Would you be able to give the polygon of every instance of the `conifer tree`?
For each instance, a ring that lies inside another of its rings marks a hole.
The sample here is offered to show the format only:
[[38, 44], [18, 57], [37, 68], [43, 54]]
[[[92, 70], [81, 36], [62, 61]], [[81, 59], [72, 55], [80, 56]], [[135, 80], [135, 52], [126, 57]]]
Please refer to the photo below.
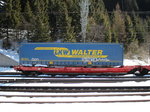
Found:
[[29, 23], [34, 22], [33, 19], [34, 17], [33, 12], [30, 5], [30, 2], [27, 0], [26, 3], [24, 10], [24, 15], [25, 21]]
[[130, 16], [126, 13], [125, 14], [125, 19], [126, 33], [126, 41], [124, 42], [125, 52], [131, 55], [132, 52], [136, 49], [137, 45], [136, 45], [138, 41], [137, 41], [136, 37], [136, 33], [134, 25], [132, 20]]
[[49, 23], [51, 27], [51, 34], [50, 35], [52, 40], [54, 41], [58, 40], [55, 38], [57, 38], [56, 33], [57, 35], [57, 24], [56, 23], [57, 19], [57, 15], [56, 11], [58, 7], [57, 6], [56, 0], [49, 0], [49, 5], [48, 10], [49, 14], [48, 12], [49, 19]]
[[139, 43], [143, 43], [144, 41], [144, 39], [148, 30], [146, 26], [147, 24], [147, 22], [146, 21], [141, 19], [138, 15], [134, 15], [134, 19], [136, 34], [136, 38], [138, 39]]
[[146, 18], [147, 22], [147, 29], [149, 33], [150, 31], [150, 17], [149, 16]]
[[34, 30], [34, 35], [31, 39], [31, 41], [38, 42], [46, 42], [51, 40], [50, 35], [50, 30], [48, 16], [48, 12], [47, 14], [48, 8], [48, 0], [35, 0], [34, 3], [35, 10], [34, 11], [34, 15], [35, 23], [34, 27], [35, 25]]
[[21, 7], [20, 0], [13, 0], [12, 3], [13, 7], [12, 12], [13, 10], [12, 15], [12, 17], [13, 21], [12, 19], [13, 23], [14, 24], [12, 24], [14, 28], [18, 28], [21, 24], [22, 15], [21, 14]]
[[63, 40], [64, 38], [64, 34], [65, 36], [64, 31], [65, 27], [64, 22], [64, 15], [63, 4], [61, 4], [65, 1], [57, 0], [51, 0], [50, 3], [50, 7], [49, 11], [50, 11], [49, 17], [51, 21], [50, 22], [52, 29], [52, 33], [53, 39], [54, 41]]
[[[4, 6], [5, 4], [4, 9], [4, 11], [2, 21], [2, 25], [1, 27], [5, 28], [4, 31], [6, 34], [5, 40], [3, 46], [4, 48], [9, 49], [11, 47], [10, 40], [18, 40], [19, 36], [18, 38], [19, 28], [21, 24], [21, 7], [20, 0], [6, 0]], [[14, 33], [12, 34], [10, 34], [10, 28], [12, 33], [12, 30], [14, 30]]]
[[136, 33], [133, 22], [130, 16], [126, 13], [125, 14], [125, 23], [127, 35], [126, 39], [127, 37], [126, 41], [127, 39], [126, 43], [129, 44], [132, 42], [134, 42], [136, 38]]
[[71, 24], [71, 29], [74, 29], [72, 31], [75, 33], [73, 34], [75, 39], [75, 41], [80, 42], [81, 38], [80, 35], [81, 37], [80, 33], [81, 31], [80, 16], [80, 7], [79, 2], [81, 1], [77, 0], [70, 0], [66, 1], [68, 12], [69, 19]]
[[101, 32], [101, 36], [99, 36], [99, 39], [101, 40], [100, 38], [103, 38], [104, 35], [104, 41], [108, 42], [112, 42], [112, 35], [111, 26], [111, 22], [108, 14], [103, 1], [101, 0], [94, 0], [94, 1], [92, 0], [91, 2], [91, 6], [90, 8], [91, 14], [90, 14], [93, 19], [94, 17], [95, 23], [93, 24], [97, 24], [102, 27], [102, 28], [98, 30], [102, 30], [97, 32]]
[[24, 10], [23, 17], [24, 17], [23, 20], [23, 26], [26, 31], [27, 31], [27, 36], [26, 34], [27, 37], [26, 38], [30, 40], [33, 35], [34, 25], [35, 25], [35, 21], [32, 9], [31, 8], [30, 2], [27, 0], [26, 3]]
[[71, 26], [72, 18], [67, 16], [66, 14], [66, 22], [67, 20], [66, 27], [66, 35], [64, 39], [64, 42], [76, 42], [75, 31], [74, 33], [74, 28], [75, 27]]
[[3, 23], [4, 27], [15, 28], [19, 27], [21, 23], [21, 7], [20, 0], [6, 0], [5, 3], [3, 18]]
[[117, 4], [116, 9], [114, 12], [112, 24], [113, 32], [114, 37], [113, 38], [114, 40], [113, 41], [117, 43], [125, 43], [126, 42], [126, 38], [125, 23], [124, 16], [121, 12], [119, 4]]
[[64, 13], [64, 28], [65, 26], [64, 32], [65, 36], [64, 37], [64, 42], [76, 42], [74, 28], [71, 23], [72, 23], [72, 19], [73, 18], [69, 17], [68, 6], [67, 7], [67, 2], [65, 3], [66, 2], [62, 3], [62, 10]]
[[54, 27], [55, 27], [55, 36], [56, 36], [55, 40], [61, 40], [67, 42], [75, 42], [76, 40], [76, 38], [74, 28], [72, 25], [72, 18], [69, 14], [68, 9], [68, 7], [72, 7], [68, 5], [72, 5], [70, 3], [70, 1], [52, 1], [51, 4], [56, 4], [55, 5], [55, 6], [53, 5], [52, 8], [53, 6], [53, 11], [58, 12], [54, 15], [53, 13], [53, 16], [55, 16], [55, 23], [56, 21], [55, 25], [51, 25]]

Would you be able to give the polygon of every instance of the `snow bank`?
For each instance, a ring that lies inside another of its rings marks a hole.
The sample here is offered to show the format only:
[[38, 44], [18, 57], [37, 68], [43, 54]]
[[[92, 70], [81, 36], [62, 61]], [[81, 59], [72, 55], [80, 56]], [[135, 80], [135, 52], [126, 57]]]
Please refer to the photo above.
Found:
[[15, 51], [10, 50], [6, 50], [0, 49], [0, 53], [1, 53], [13, 59], [18, 62], [19, 62], [19, 56], [17, 52]]
[[124, 64], [125, 66], [130, 65], [128, 66], [133, 65], [150, 65], [148, 62], [143, 61], [135, 59], [130, 60], [132, 59], [124, 59]]

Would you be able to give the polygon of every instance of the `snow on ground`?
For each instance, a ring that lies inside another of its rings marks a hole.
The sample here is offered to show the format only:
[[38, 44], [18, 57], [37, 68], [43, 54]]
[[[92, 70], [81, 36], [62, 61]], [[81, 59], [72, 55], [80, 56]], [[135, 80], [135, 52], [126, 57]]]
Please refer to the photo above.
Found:
[[124, 63], [125, 67], [127, 65], [150, 65], [149, 63], [141, 60], [134, 59], [130, 60], [132, 59], [124, 59]]
[[19, 62], [19, 56], [17, 52], [15, 51], [10, 50], [6, 50], [0, 49], [0, 53], [1, 53], [13, 59], [14, 59], [14, 60]]
[[[4, 103], [0, 104], [0, 110], [3, 112], [32, 112], [30, 111], [39, 112], [132, 112], [130, 111], [139, 112], [148, 112], [149, 110], [149, 108], [150, 102], [135, 102], [131, 103], [74, 103], [64, 104], [66, 103], [58, 104], [10, 104]], [[9, 50], [5, 51], [5, 50], [0, 49], [0, 53], [2, 53], [12, 58], [17, 61], [19, 61], [19, 57], [17, 52]], [[147, 65], [148, 63], [138, 60], [133, 60], [125, 59], [124, 61], [124, 65]], [[13, 69], [7, 68], [0, 68], [0, 71], [14, 71]], [[128, 83], [131, 85], [135, 85], [139, 82], [132, 82]], [[0, 92], [0, 94], [7, 94], [4, 92]], [[150, 81], [148, 81], [147, 84], [150, 83]], [[115, 83], [118, 84], [120, 85], [120, 83]], [[131, 99], [133, 98], [131, 95]], [[144, 83], [145, 82], [141, 83], [144, 84]], [[107, 83], [104, 84], [107, 85]], [[110, 85], [109, 82], [108, 85]], [[137, 98], [135, 97], [134, 97], [135, 99]], [[104, 100], [104, 98], [101, 99]], [[5, 84], [0, 84], [3, 85]], [[116, 96], [115, 98], [117, 99]], [[126, 84], [125, 82], [124, 84]], [[48, 85], [50, 85], [49, 83]], [[26, 100], [25, 98], [24, 100]]]
[[[0, 53], [1, 53], [13, 59], [18, 62], [19, 62], [19, 56], [17, 52], [15, 51], [10, 50], [6, 50], [0, 49]], [[5, 72], [14, 72], [16, 71], [12, 68], [2, 67], [0, 67], [0, 71]]]
[[133, 112], [149, 112], [149, 105], [150, 103], [146, 102], [144, 103], [85, 103], [67, 104], [0, 104], [2, 112]]

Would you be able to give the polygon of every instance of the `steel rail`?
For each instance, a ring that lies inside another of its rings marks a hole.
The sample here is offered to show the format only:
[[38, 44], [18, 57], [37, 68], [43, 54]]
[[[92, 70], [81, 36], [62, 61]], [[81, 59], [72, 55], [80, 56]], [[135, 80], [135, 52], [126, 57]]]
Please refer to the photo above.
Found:
[[58, 103], [120, 103], [135, 102], [150, 102], [150, 99], [143, 99], [145, 100], [142, 99], [140, 100], [102, 100], [96, 101], [98, 100], [94, 101], [95, 100], [91, 101], [81, 101], [83, 100], [77, 101], [6, 101], [0, 100], [0, 103], [13, 103], [26, 104], [30, 104], [34, 103], [38, 104], [51, 103], [53, 104]]
[[119, 77], [121, 78], [117, 77], [119, 78], [115, 77], [111, 78], [110, 77], [104, 78], [39, 78], [41, 77], [35, 78], [15, 78], [17, 77], [11, 78], [13, 77], [9, 78], [5, 78], [1, 77], [3, 78], [0, 77], [0, 83], [29, 83], [33, 82], [31, 83], [44, 82], [48, 82], [59, 83], [61, 82], [68, 83], [72, 82], [70, 83], [77, 83], [92, 82], [94, 83], [101, 82], [105, 83], [110, 82], [116, 82], [131, 81], [145, 81], [150, 80], [150, 77], [146, 78], [147, 77]]
[[[117, 73], [106, 73], [108, 74], [104, 73], [95, 73], [83, 74], [79, 74], [75, 73], [76, 74], [71, 73], [67, 73], [61, 74], [58, 73], [54, 74], [48, 74], [34, 75], [28, 75], [28, 76], [23, 74], [22, 72], [0, 72], [0, 77], [35, 77], [50, 78], [54, 78], [56, 75], [56, 78], [65, 78], [65, 75], [68, 75], [67, 79], [68, 78], [83, 78], [84, 75], [86, 76], [84, 78], [98, 78], [96, 77], [102, 78], [106, 78], [121, 77], [127, 77], [129, 76], [125, 76], [129, 74]], [[138, 74], [134, 74], [136, 75], [132, 77], [150, 77], [150, 76], [138, 76]], [[60, 77], [61, 76], [57, 77], [57, 75], [63, 75]], [[149, 75], [150, 75], [150, 74], [146, 74]], [[45, 75], [47, 76], [42, 76]]]
[[[89, 74], [91, 78], [91, 74], [93, 77], [93, 75], [102, 76], [107, 76], [105, 77], [110, 76], [123, 76], [128, 74], [125, 73], [49, 73], [45, 75], [49, 75], [50, 77], [50, 75], [54, 76], [59, 75], [64, 75], [62, 76], [67, 75], [70, 77], [75, 77], [79, 75], [84, 75], [89, 76]], [[7, 77], [8, 75], [12, 75], [16, 76], [14, 75], [28, 76], [28, 77], [31, 76], [29, 77], [34, 76], [34, 75], [28, 75], [26, 73], [26, 75], [21, 72], [17, 71], [19, 72], [0, 72], [0, 76]], [[35, 75], [35, 78], [36, 77], [40, 75]], [[42, 73], [41, 75], [43, 75]]]
[[[50, 73], [52, 74], [48, 73], [47, 75], [68, 75], [69, 76], [70, 74], [70, 77], [78, 75], [87, 75], [85, 76], [92, 75], [103, 76], [107, 76], [105, 77], [110, 76], [124, 76], [128, 74], [124, 73], [85, 73], [87, 74], [81, 73]], [[22, 72], [18, 71], [14, 72], [0, 72], [0, 76], [3, 75], [7, 75], [5, 76], [10, 75], [24, 75]], [[139, 76], [139, 73], [135, 73], [136, 76]], [[150, 73], [146, 74], [149, 75], [150, 75]]]
[[0, 97], [32, 97], [30, 98], [37, 97], [108, 97], [123, 96], [150, 96], [150, 93], [132, 93], [134, 94], [129, 93], [125, 93], [119, 94], [120, 93], [112, 94], [113, 93], [107, 94], [108, 93], [104, 94], [88, 94], [84, 93], [86, 94], [67, 94], [63, 95], [65, 94], [52, 95], [42, 94], [43, 95], [36, 94], [30, 95], [32, 94], [0, 94]]
[[0, 75], [22, 75], [22, 72], [0, 72]]
[[54, 93], [59, 92], [72, 92], [70, 93], [75, 92], [75, 93], [80, 92], [150, 92], [150, 86], [129, 86], [131, 87], [126, 86], [122, 86], [112, 87], [108, 86], [107, 88], [107, 86], [97, 87], [90, 87], [86, 86], [80, 87], [82, 86], [78, 87], [72, 86], [71, 87], [59, 86], [48, 87], [47, 85], [47, 87], [43, 86], [31, 86], [33, 87], [27, 86], [0, 86], [0, 91], [12, 91], [27, 92], [56, 92]]

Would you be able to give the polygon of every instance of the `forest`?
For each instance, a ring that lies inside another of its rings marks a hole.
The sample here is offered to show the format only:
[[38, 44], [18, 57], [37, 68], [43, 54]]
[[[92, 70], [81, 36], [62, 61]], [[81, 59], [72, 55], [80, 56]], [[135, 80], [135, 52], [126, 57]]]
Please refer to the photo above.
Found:
[[23, 42], [87, 42], [110, 43], [122, 43], [124, 46], [125, 56], [131, 58], [135, 56], [133, 55], [138, 55], [138, 59], [142, 59], [147, 57], [145, 56], [149, 56], [150, 30], [150, 0], [0, 0], [0, 40], [2, 40], [2, 48], [8, 49], [17, 44]]

